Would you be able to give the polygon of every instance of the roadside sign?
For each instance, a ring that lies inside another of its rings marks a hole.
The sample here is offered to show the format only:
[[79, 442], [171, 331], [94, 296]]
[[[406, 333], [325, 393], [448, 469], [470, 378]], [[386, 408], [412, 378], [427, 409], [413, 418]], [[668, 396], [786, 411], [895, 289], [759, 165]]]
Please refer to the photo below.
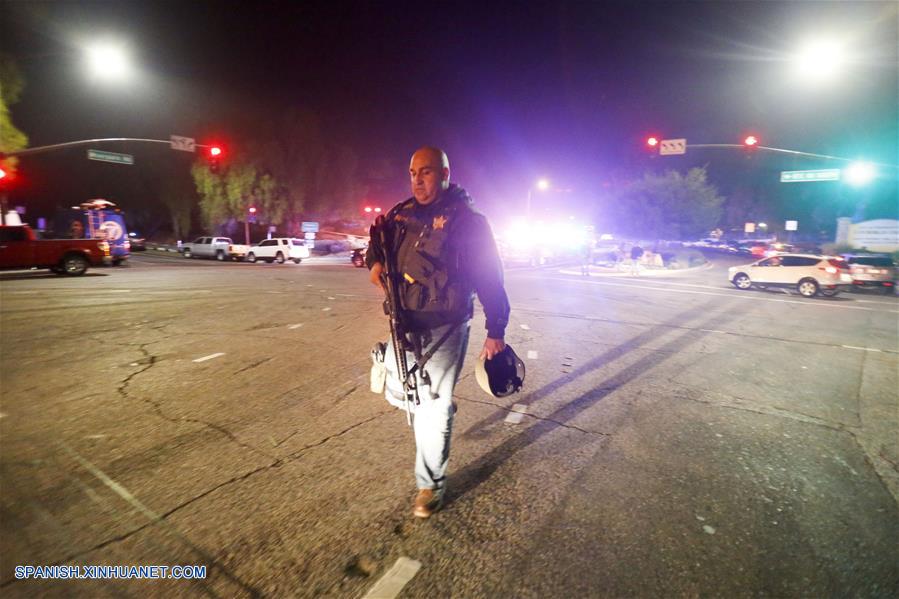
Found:
[[88, 159], [93, 160], [109, 162], [118, 164], [133, 165], [134, 163], [134, 159], [132, 155], [120, 153], [111, 152], [89, 149], [87, 152]]
[[314, 221], [310, 222], [302, 222], [301, 227], [302, 232], [307, 233], [315, 233], [319, 231], [319, 223]]
[[170, 136], [171, 144], [171, 149], [190, 152], [196, 152], [195, 138], [173, 135]]
[[660, 143], [659, 155], [678, 155], [686, 153], [687, 141], [684, 137], [680, 139], [676, 139], [662, 140]]
[[753, 222], [747, 222], [744, 226], [744, 232], [747, 233], [754, 233], [756, 229], [756, 224]]
[[785, 183], [810, 182], [827, 181], [839, 181], [841, 174], [840, 169], [819, 169], [817, 170], [789, 171], [782, 171], [780, 175], [780, 182]]
[[785, 230], [788, 231], [794, 231], [798, 230], [798, 221], [794, 220], [787, 220], [785, 223]]
[[308, 232], [304, 233], [304, 238], [307, 240], [314, 240], [315, 238], [315, 233], [313, 232]]

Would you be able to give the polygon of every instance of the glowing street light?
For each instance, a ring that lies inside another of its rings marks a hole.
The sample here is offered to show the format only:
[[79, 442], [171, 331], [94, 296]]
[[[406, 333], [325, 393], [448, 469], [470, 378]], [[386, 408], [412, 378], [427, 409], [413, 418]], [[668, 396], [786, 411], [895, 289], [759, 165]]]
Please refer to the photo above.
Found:
[[857, 186], [862, 186], [867, 184], [873, 180], [876, 176], [876, 171], [873, 165], [863, 162], [856, 162], [849, 165], [845, 172], [845, 179], [850, 185]]
[[832, 80], [842, 68], [846, 60], [843, 46], [834, 40], [814, 40], [803, 46], [795, 57], [795, 66], [799, 75], [806, 80], [814, 82], [821, 82]]
[[100, 79], [119, 82], [130, 78], [133, 70], [128, 52], [122, 44], [110, 42], [99, 42], [87, 48], [86, 52], [89, 69], [92, 75]]
[[536, 181], [535, 185], [528, 188], [527, 198], [526, 213], [527, 218], [530, 219], [531, 214], [532, 194], [535, 186], [539, 191], [547, 191], [550, 187], [550, 181], [545, 178], [541, 178]]

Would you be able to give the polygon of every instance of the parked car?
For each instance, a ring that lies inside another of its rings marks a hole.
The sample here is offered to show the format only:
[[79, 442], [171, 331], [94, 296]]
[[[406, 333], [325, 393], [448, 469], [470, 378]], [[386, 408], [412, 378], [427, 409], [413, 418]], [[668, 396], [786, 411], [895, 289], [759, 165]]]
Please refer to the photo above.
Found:
[[881, 254], [846, 254], [842, 256], [849, 265], [854, 287], [876, 287], [883, 288], [887, 294], [892, 292], [897, 279], [897, 268], [890, 256]]
[[143, 237], [138, 237], [135, 232], [129, 232], [128, 237], [130, 244], [130, 251], [146, 251], [146, 239]]
[[281, 264], [288, 260], [292, 260], [295, 264], [300, 264], [302, 260], [310, 256], [309, 250], [302, 239], [284, 238], [272, 238], [263, 241], [250, 247], [246, 255], [247, 262], [255, 262], [259, 260], [263, 260], [270, 263], [274, 262]]
[[763, 259], [751, 264], [729, 268], [728, 278], [737, 289], [747, 290], [753, 287], [764, 289], [769, 287], [794, 288], [804, 297], [813, 297], [820, 293], [825, 296], [833, 296], [852, 285], [852, 277], [849, 264], [840, 257], [805, 254], [782, 254]]
[[110, 264], [112, 260], [110, 245], [105, 239], [38, 239], [36, 234], [28, 225], [2, 225], [0, 229], [0, 268], [7, 269], [36, 268], [47, 268], [57, 274], [76, 276], [82, 275], [92, 266]]
[[182, 244], [180, 250], [185, 258], [214, 258], [221, 261], [228, 259], [237, 260], [242, 260], [247, 253], [248, 249], [246, 245], [234, 244], [230, 238], [226, 237], [200, 237], [191, 242]]

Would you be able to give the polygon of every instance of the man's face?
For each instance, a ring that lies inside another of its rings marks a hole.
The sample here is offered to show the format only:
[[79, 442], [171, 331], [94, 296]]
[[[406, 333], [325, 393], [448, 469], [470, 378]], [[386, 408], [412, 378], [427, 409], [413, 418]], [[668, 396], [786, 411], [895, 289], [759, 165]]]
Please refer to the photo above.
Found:
[[410, 165], [410, 177], [413, 196], [419, 204], [427, 205], [436, 200], [440, 192], [448, 187], [449, 175], [449, 169], [442, 166], [441, 157], [434, 152], [420, 151], [413, 155]]

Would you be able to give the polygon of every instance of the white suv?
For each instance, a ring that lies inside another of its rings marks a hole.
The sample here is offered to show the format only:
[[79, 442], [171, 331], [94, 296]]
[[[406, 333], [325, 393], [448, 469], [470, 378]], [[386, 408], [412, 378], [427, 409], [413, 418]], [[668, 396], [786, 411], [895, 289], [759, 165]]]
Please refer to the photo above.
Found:
[[297, 264], [301, 263], [302, 259], [310, 257], [309, 250], [301, 239], [283, 238], [271, 238], [250, 247], [246, 255], [246, 261], [251, 262], [255, 262], [258, 260], [263, 260], [270, 263], [274, 262], [281, 264], [287, 260], [291, 260]]
[[836, 257], [806, 254], [778, 254], [747, 265], [730, 267], [728, 273], [728, 278], [738, 289], [747, 290], [754, 286], [761, 289], [771, 287], [794, 288], [804, 297], [813, 297], [819, 293], [828, 297], [833, 296], [852, 285], [852, 278], [849, 264], [841, 258]]

